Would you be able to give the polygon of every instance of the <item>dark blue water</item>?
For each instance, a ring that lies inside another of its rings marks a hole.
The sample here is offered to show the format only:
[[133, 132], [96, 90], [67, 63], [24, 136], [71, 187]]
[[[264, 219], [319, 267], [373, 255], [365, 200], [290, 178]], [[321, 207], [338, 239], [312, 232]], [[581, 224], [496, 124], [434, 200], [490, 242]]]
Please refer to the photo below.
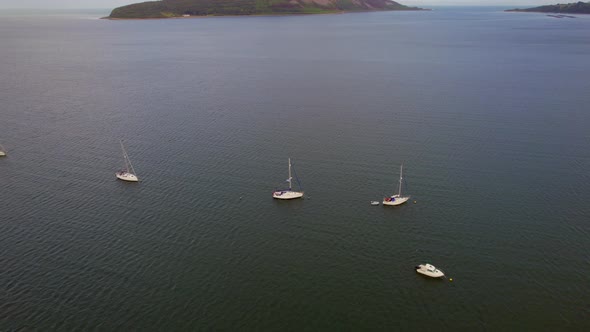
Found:
[[[542, 14], [503, 13], [497, 8], [443, 8], [430, 12], [394, 12], [282, 17], [237, 17], [133, 21], [97, 20], [104, 13], [53, 15], [2, 14], [0, 22], [0, 141], [10, 155], [0, 160], [0, 300], [0, 330], [85, 330], [255, 330], [586, 330], [590, 328], [590, 203], [590, 16], [559, 20]], [[292, 157], [308, 199], [288, 202], [273, 201], [270, 192], [287, 178], [287, 158]], [[417, 201], [397, 208], [373, 207], [368, 203], [396, 190], [400, 163], [404, 162], [408, 193]], [[142, 183], [132, 184], [115, 181], [114, 172], [123, 164], [118, 139], [123, 139]], [[412, 266], [425, 261], [442, 268], [453, 281], [429, 280], [415, 273]]]

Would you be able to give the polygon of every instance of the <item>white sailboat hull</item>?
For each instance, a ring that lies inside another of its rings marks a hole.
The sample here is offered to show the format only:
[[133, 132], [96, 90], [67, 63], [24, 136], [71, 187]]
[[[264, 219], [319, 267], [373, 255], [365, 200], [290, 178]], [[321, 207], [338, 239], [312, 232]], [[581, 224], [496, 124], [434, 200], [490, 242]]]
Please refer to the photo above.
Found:
[[125, 171], [121, 171], [116, 173], [116, 177], [121, 180], [131, 182], [137, 182], [139, 181], [137, 176], [131, 173]]
[[381, 203], [385, 206], [395, 206], [400, 205], [406, 202], [410, 199], [410, 196], [404, 196], [400, 197], [399, 195], [395, 195], [389, 198], [384, 198], [383, 202]]
[[291, 191], [287, 190], [282, 190], [284, 191], [277, 191], [273, 192], [273, 198], [277, 199], [286, 200], [295, 199], [303, 197], [304, 193], [302, 192]]
[[0, 151], [0, 157], [6, 156], [6, 153], [4, 151]]

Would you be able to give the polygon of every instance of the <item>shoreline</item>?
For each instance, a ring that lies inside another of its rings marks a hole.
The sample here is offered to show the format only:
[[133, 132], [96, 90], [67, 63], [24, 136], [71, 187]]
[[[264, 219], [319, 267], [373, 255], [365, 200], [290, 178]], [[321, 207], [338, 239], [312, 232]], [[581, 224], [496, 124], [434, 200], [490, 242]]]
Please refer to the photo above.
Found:
[[504, 10], [504, 12], [508, 12], [525, 13], [534, 13], [549, 14], [568, 15], [590, 15], [590, 13], [579, 13], [559, 12], [554, 12], [542, 11], [538, 11], [520, 10], [511, 9], [507, 10]]
[[332, 15], [354, 13], [386, 12], [427, 11], [433, 11], [431, 9], [418, 8], [420, 9], [394, 10], [378, 10], [356, 11], [337, 11], [317, 13], [289, 13], [281, 14], [277, 13], [273, 14], [259, 14], [237, 15], [193, 15], [185, 17], [183, 16], [161, 17], [139, 18], [119, 18], [107, 16], [105, 17], [101, 17], [100, 19], [117, 21], [118, 20], [155, 20], [178, 19], [210, 18], [215, 17], [249, 17], [253, 16], [258, 17], [266, 17], [289, 16], [312, 15]]

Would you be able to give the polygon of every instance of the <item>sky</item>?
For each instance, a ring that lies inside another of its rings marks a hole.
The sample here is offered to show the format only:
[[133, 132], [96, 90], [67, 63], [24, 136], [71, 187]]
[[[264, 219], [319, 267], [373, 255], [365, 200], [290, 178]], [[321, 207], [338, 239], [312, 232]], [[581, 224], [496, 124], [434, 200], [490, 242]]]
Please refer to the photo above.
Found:
[[[146, 0], [0, 0], [0, 9], [65, 9], [88, 8], [113, 8], [132, 3], [142, 2]], [[549, 4], [576, 2], [579, 0], [395, 0], [405, 5], [420, 6], [424, 7], [438, 5], [498, 5], [531, 6], [535, 6]]]

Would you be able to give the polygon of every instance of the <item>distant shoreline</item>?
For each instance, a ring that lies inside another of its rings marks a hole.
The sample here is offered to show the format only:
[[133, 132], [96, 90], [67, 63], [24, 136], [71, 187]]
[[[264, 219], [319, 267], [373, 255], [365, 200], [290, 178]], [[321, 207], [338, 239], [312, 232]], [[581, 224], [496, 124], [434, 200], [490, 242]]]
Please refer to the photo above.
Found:
[[505, 10], [505, 12], [533, 12], [538, 13], [561, 14], [590, 14], [590, 2], [574, 2], [576, 3], [559, 4], [547, 5], [528, 8], [517, 8]]
[[553, 11], [555, 12], [547, 11], [536, 11], [528, 10], [514, 9], [510, 9], [508, 10], [504, 10], [504, 12], [511, 13], [523, 13], [550, 14], [561, 14], [585, 15], [590, 15], [590, 13], [577, 13], [563, 12]]
[[184, 16], [163, 17], [141, 18], [114, 18], [109, 16], [100, 18], [102, 19], [111, 20], [157, 20], [180, 19], [208, 18], [215, 17], [248, 17], [253, 16], [262, 17], [266, 16], [270, 17], [283, 16], [289, 16], [312, 15], [328, 15], [348, 13], [343, 11], [337, 12], [311, 13], [300, 13], [278, 14], [261, 14], [239, 15], [194, 15], [183, 17]]
[[99, 18], [101, 19], [110, 20], [157, 20], [180, 19], [209, 18], [216, 17], [270, 17], [293, 16], [323, 15], [335, 15], [339, 14], [360, 13], [387, 12], [405, 12], [412, 11], [410, 12], [423, 11], [432, 11], [432, 9], [424, 9], [401, 10], [373, 11], [374, 10], [358, 11], [335, 11], [331, 12], [311, 13], [296, 13], [274, 14], [259, 14], [237, 15], [197, 15], [183, 16], [163, 17], [141, 18], [115, 18], [108, 16]]

